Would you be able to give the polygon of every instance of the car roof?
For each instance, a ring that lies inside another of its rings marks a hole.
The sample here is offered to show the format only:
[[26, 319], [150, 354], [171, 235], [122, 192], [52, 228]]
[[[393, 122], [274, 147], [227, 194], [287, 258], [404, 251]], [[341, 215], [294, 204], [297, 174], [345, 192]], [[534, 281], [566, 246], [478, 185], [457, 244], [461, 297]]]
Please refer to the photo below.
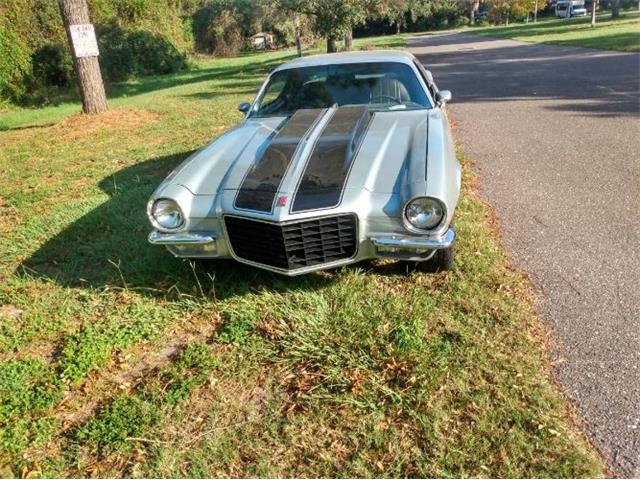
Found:
[[407, 52], [396, 50], [377, 50], [375, 51], [366, 51], [346, 52], [316, 55], [301, 57], [285, 63], [274, 69], [274, 72], [287, 69], [314, 66], [338, 64], [364, 63], [379, 62], [396, 62], [410, 64], [414, 61], [414, 56]]

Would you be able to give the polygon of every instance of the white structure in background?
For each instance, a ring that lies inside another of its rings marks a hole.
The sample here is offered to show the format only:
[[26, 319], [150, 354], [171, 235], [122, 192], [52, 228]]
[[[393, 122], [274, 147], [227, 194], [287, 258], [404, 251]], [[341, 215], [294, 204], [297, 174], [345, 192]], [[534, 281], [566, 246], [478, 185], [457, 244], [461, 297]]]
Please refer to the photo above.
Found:
[[587, 12], [584, 0], [558, 0], [556, 4], [556, 16], [562, 18], [568, 18], [576, 16], [586, 16]]
[[266, 32], [260, 32], [252, 37], [253, 49], [258, 50], [275, 49], [275, 45], [274, 41], [273, 34]]

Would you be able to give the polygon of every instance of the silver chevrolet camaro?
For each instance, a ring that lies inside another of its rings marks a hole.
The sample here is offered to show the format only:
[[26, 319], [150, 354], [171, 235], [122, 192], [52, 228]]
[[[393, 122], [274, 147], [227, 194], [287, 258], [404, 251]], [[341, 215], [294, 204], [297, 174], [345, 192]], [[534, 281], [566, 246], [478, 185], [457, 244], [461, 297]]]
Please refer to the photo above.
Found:
[[451, 92], [438, 90], [431, 74], [410, 54], [396, 50], [323, 55], [300, 58], [279, 66], [268, 76], [253, 102], [238, 106], [245, 115], [244, 120], [188, 158], [165, 179], [148, 201], [147, 214], [154, 229], [148, 237], [151, 244], [165, 246], [177, 257], [234, 260], [285, 275], [296, 275], [375, 258], [389, 258], [414, 262], [432, 269], [448, 269], [452, 266], [455, 234], [451, 224], [461, 188], [461, 168], [456, 156], [444, 104], [451, 100]]

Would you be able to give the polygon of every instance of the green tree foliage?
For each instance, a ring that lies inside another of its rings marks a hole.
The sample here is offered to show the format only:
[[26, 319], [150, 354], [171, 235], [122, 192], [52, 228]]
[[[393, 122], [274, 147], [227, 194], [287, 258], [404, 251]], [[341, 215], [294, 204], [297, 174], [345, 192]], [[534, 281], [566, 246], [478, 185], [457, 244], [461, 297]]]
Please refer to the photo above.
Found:
[[377, 17], [385, 19], [391, 24], [395, 25], [396, 29], [396, 33], [400, 33], [401, 29], [406, 26], [407, 12], [410, 12], [415, 3], [410, 0], [379, 0], [377, 3], [376, 14]]
[[[512, 19], [525, 17], [528, 13], [532, 13], [535, 9], [536, 0], [487, 0], [487, 4], [490, 18], [494, 23], [508, 22]], [[546, 4], [545, 2], [539, 1], [539, 10], [543, 9]]]
[[313, 30], [318, 34], [327, 39], [327, 52], [336, 51], [335, 41], [352, 30], [354, 26], [362, 23], [366, 20], [368, 11], [374, 11], [376, 6], [375, 0], [279, 0], [278, 4], [284, 9], [291, 12], [299, 12], [308, 16], [311, 20]]
[[119, 82], [131, 78], [159, 74], [165, 74], [185, 70], [188, 66], [186, 55], [177, 50], [175, 46], [165, 37], [159, 34], [155, 34], [142, 30], [125, 32], [116, 27], [100, 35], [99, 46], [102, 55], [101, 68], [106, 81]]
[[66, 41], [64, 29], [57, 4], [54, 0], [1, 0], [0, 5], [0, 98], [18, 99], [24, 96], [34, 83], [32, 56], [37, 49], [47, 44], [54, 43], [62, 44]]
[[[454, 0], [111, 0], [88, 0], [91, 18], [96, 28], [101, 55], [100, 59], [105, 79], [111, 83], [138, 76], [173, 72], [185, 68], [187, 54], [195, 52], [223, 56], [235, 55], [251, 47], [251, 37], [258, 32], [271, 32], [279, 46], [293, 45], [295, 39], [294, 12], [301, 13], [303, 42], [308, 44], [319, 36], [326, 37], [329, 51], [336, 50], [336, 43], [356, 27], [370, 20], [395, 25], [396, 30], [454, 26], [458, 24], [459, 12]], [[0, 98], [31, 103], [55, 101], [74, 83], [66, 36], [56, 0], [0, 0]]]

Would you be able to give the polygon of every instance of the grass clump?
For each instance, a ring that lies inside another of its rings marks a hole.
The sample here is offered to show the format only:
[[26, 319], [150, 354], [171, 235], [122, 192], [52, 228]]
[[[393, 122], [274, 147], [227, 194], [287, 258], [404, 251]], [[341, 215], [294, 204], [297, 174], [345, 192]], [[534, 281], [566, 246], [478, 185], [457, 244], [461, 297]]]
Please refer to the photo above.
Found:
[[483, 28], [469, 28], [468, 32], [487, 36], [531, 42], [584, 47], [631, 52], [640, 52], [640, 14], [632, 11], [625, 13], [621, 19], [611, 19], [610, 14], [598, 15], [596, 27], [591, 27], [589, 17], [577, 17], [569, 19], [543, 19], [533, 23]]
[[207, 345], [199, 342], [187, 346], [178, 356], [176, 360], [168, 365], [159, 372], [159, 380], [165, 386], [160, 390], [165, 393], [161, 401], [168, 404], [175, 404], [187, 398], [193, 390], [206, 383], [212, 371], [219, 367], [218, 360], [211, 354]]
[[121, 451], [128, 451], [132, 445], [131, 441], [137, 440], [140, 435], [148, 432], [149, 428], [156, 424], [160, 417], [156, 406], [134, 395], [124, 394], [118, 396], [85, 425], [80, 428], [75, 434], [76, 440], [83, 442], [103, 453], [115, 450]]
[[45, 363], [36, 359], [19, 359], [0, 363], [0, 451], [15, 453], [19, 452], [31, 444], [41, 444], [50, 436], [54, 419], [39, 417], [58, 402], [63, 394], [57, 378]]

